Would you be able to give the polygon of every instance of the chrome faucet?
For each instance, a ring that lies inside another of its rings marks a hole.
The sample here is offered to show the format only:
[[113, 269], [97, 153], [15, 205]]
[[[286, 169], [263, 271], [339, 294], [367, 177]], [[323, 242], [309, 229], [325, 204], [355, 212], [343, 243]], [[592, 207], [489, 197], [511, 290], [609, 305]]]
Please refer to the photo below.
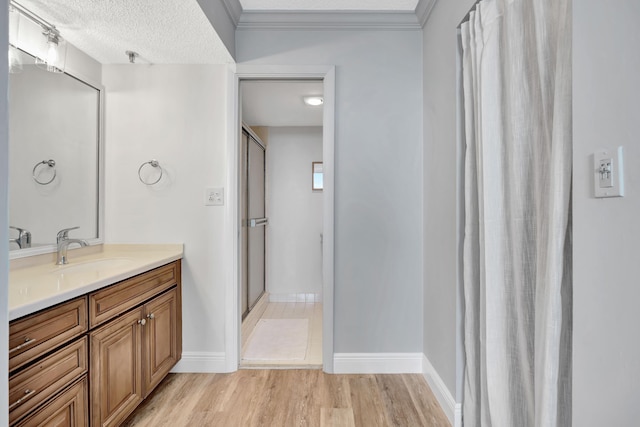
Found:
[[9, 239], [9, 243], [15, 243], [21, 249], [27, 248], [31, 247], [31, 234], [28, 230], [13, 226], [8, 227], [18, 231], [18, 237], [14, 239]]
[[57, 233], [57, 260], [56, 265], [62, 265], [67, 264], [67, 250], [69, 245], [74, 243], [79, 244], [82, 248], [88, 245], [87, 241], [83, 239], [69, 239], [68, 232], [79, 228], [78, 226], [70, 228], [64, 229]]

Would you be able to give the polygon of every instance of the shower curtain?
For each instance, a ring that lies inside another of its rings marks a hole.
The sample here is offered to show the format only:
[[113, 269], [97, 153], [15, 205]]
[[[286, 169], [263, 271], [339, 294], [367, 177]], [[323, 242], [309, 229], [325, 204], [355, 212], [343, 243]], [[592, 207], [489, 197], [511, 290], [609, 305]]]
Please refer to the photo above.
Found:
[[558, 427], [571, 425], [571, 170], [572, 166], [571, 121], [571, 0], [481, 0], [461, 29], [463, 75], [465, 163], [464, 326], [465, 363], [463, 417], [464, 427]]

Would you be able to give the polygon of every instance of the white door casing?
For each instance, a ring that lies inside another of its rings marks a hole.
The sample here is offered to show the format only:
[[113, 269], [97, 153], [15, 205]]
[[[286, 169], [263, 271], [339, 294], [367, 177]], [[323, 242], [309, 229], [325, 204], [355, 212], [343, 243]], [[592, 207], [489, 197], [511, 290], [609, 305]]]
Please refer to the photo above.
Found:
[[227, 373], [238, 370], [240, 354], [240, 332], [241, 320], [239, 286], [239, 252], [238, 189], [239, 143], [242, 133], [241, 100], [239, 89], [241, 80], [259, 79], [264, 80], [275, 79], [288, 80], [314, 79], [323, 81], [323, 159], [324, 179], [323, 202], [323, 347], [323, 370], [328, 373], [333, 373], [334, 283], [334, 169], [335, 103], [335, 67], [327, 65], [311, 66], [266, 65], [237, 65], [235, 73], [229, 69], [227, 83], [229, 91], [227, 110], [227, 202], [225, 208], [226, 233], [224, 238], [232, 255], [232, 264], [228, 270], [228, 278], [225, 291], [225, 364]]

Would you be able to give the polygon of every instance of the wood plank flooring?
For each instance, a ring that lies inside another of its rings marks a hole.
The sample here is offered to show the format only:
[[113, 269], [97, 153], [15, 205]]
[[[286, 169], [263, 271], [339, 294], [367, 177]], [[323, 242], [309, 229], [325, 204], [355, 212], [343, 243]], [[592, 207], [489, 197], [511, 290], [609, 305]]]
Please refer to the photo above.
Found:
[[252, 427], [307, 427], [375, 427], [380, 426], [423, 427], [451, 427], [423, 377], [417, 374], [371, 375], [330, 375], [318, 370], [255, 370], [251, 369], [227, 374], [170, 374], [128, 420], [123, 425], [127, 427], [191, 426]]

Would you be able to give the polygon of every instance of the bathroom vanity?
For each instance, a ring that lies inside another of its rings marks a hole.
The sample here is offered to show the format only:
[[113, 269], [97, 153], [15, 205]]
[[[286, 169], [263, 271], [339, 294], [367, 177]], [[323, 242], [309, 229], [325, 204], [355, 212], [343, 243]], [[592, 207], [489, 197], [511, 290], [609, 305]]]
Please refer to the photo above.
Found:
[[182, 346], [181, 305], [181, 269], [182, 245], [106, 245], [73, 252], [67, 265], [55, 266], [53, 262], [42, 263], [43, 259], [15, 262], [10, 273], [9, 290], [10, 323], [9, 366], [10, 426], [44, 425], [69, 426], [116, 426], [122, 423], [153, 390], [180, 359]]

